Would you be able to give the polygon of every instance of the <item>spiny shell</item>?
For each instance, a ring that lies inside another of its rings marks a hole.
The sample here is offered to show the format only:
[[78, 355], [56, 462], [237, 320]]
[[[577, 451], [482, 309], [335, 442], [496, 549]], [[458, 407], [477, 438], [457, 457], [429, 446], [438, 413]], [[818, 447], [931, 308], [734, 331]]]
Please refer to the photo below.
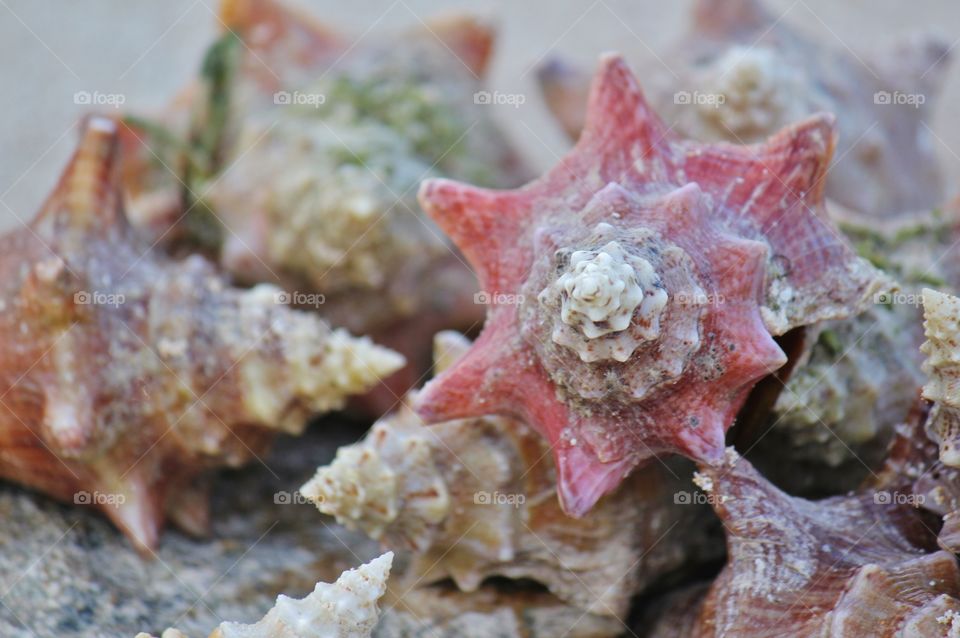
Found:
[[677, 614], [668, 612], [650, 636], [768, 638], [776, 636], [842, 636], [850, 638], [928, 637], [953, 635], [960, 627], [954, 619], [960, 611], [960, 573], [955, 558], [945, 551], [929, 551], [929, 532], [913, 506], [899, 499], [906, 494], [870, 490], [815, 502], [788, 496], [772, 486], [731, 448], [722, 467], [705, 468], [696, 480], [709, 496], [728, 533], [728, 564], [699, 601], [682, 600]]
[[[151, 148], [171, 148], [175, 157], [162, 159], [168, 167], [182, 166], [185, 199], [173, 213], [177, 231], [164, 235], [199, 244], [217, 255], [225, 270], [241, 281], [278, 283], [291, 292], [292, 301], [316, 310], [335, 325], [383, 340], [409, 356], [412, 366], [390, 383], [397, 396], [414, 385], [428, 365], [431, 335], [443, 328], [473, 329], [482, 322], [483, 306], [475, 302], [476, 283], [468, 267], [415, 202], [416, 186], [425, 176], [450, 175], [494, 186], [517, 186], [528, 174], [489, 115], [490, 107], [475, 99], [492, 48], [493, 30], [469, 16], [440, 20], [405, 33], [368, 36], [356, 45], [271, 1], [232, 0], [225, 3], [223, 20], [231, 30], [211, 48], [204, 66], [204, 78], [194, 98], [192, 130], [172, 136], [187, 138], [180, 145], [165, 145], [149, 127], [133, 132]], [[383, 399], [389, 406], [397, 400], [392, 393]]]
[[[451, 577], [461, 590], [473, 592], [491, 575], [534, 580], [546, 586], [558, 599], [590, 613], [625, 618], [631, 596], [665, 574], [705, 557], [712, 530], [703, 508], [687, 502], [678, 507], [674, 497], [686, 487], [673, 470], [658, 463], [643, 469], [625, 486], [601, 501], [586, 519], [570, 519], [561, 510], [555, 496], [555, 476], [546, 442], [523, 424], [503, 417], [485, 417], [443, 423], [427, 428], [406, 404], [396, 413], [380, 420], [362, 442], [340, 449], [333, 463], [320, 469], [300, 492], [348, 528], [358, 528], [390, 548], [415, 552], [405, 580], [427, 584]], [[470, 343], [455, 333], [440, 333], [436, 344], [441, 371], [467, 351]]]
[[[428, 384], [418, 398], [418, 410], [429, 423], [494, 413], [515, 415], [549, 438], [559, 472], [558, 488], [565, 511], [581, 516], [636, 466], [657, 454], [677, 452], [708, 462], [722, 458], [725, 433], [754, 382], [784, 364], [786, 357], [771, 337], [812, 322], [854, 315], [865, 307], [885, 279], [842, 241], [822, 210], [822, 182], [834, 144], [832, 117], [823, 114], [790, 127], [761, 145], [699, 144], [674, 137], [646, 104], [638, 84], [621, 58], [605, 57], [591, 94], [589, 123], [575, 150], [544, 177], [516, 191], [490, 191], [443, 180], [427, 180], [421, 188], [421, 204], [465, 252], [491, 301], [484, 330], [466, 358]], [[637, 281], [644, 280], [644, 296], [626, 330], [591, 338], [581, 331], [580, 341], [567, 341], [564, 314], [567, 291], [554, 283], [571, 273], [572, 256], [578, 251], [597, 251], [615, 241], [628, 256]], [[667, 306], [643, 303], [666, 292]], [[648, 263], [656, 276], [639, 273]]]
[[[697, 0], [691, 31], [661, 56], [643, 65], [652, 101], [672, 129], [699, 140], [725, 140], [738, 143], [758, 142], [799, 118], [823, 111], [836, 114], [840, 133], [836, 159], [826, 179], [828, 197], [857, 210], [878, 215], [893, 215], [940, 204], [944, 194], [933, 135], [927, 126], [950, 58], [949, 43], [933, 36], [912, 36], [892, 45], [884, 55], [857, 54], [835, 43], [819, 43], [790, 25], [786, 15], [766, 11], [759, 0]], [[540, 84], [552, 111], [573, 138], [583, 125], [586, 75], [556, 59], [539, 70]]]
[[[312, 593], [299, 600], [280, 595], [275, 606], [260, 621], [251, 625], [223, 622], [208, 638], [369, 638], [377, 624], [380, 613], [377, 602], [385, 594], [394, 554], [388, 552], [359, 567], [345, 572], [332, 584], [319, 582]], [[161, 638], [186, 638], [182, 633], [174, 629], [163, 631]], [[135, 638], [154, 638], [145, 633], [140, 633]]]
[[300, 432], [311, 415], [341, 407], [348, 395], [364, 392], [404, 362], [397, 354], [329, 327], [315, 316], [291, 310], [278, 302], [281, 290], [265, 284], [246, 291], [232, 288], [198, 255], [175, 262], [137, 238], [126, 221], [115, 184], [115, 127], [110, 120], [95, 118], [88, 123], [79, 146], [53, 193], [31, 225], [0, 238], [0, 375], [0, 475], [66, 501], [99, 506], [140, 548], [153, 548], [167, 511], [182, 526], [197, 532], [205, 526], [206, 508], [199, 472], [214, 466], [235, 466], [259, 457], [275, 431]]
[[960, 298], [928, 289], [923, 289], [924, 327], [927, 339], [921, 348], [927, 357], [922, 368], [930, 378], [923, 388], [923, 396], [934, 403], [928, 432], [940, 445], [940, 459], [944, 464], [954, 467], [960, 467]]

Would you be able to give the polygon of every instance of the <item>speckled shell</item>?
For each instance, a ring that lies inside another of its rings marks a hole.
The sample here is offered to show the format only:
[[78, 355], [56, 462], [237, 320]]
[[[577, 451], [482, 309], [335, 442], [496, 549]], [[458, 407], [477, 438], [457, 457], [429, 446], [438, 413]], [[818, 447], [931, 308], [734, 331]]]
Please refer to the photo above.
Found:
[[[545, 440], [520, 422], [500, 417], [473, 418], [426, 427], [407, 405], [401, 411], [380, 420], [362, 442], [340, 449], [333, 463], [324, 467], [299, 491], [347, 527], [361, 530], [394, 550], [414, 552], [403, 580], [413, 584], [431, 584], [450, 577], [462, 591], [474, 592], [491, 576], [533, 580], [546, 586], [558, 599], [586, 613], [625, 618], [630, 598], [665, 574], [709, 557], [709, 541], [715, 539], [707, 508], [690, 503], [676, 504], [675, 495], [689, 489], [683, 466], [654, 464], [637, 473], [626, 485], [603, 500], [582, 520], [564, 515], [555, 496], [555, 475]], [[436, 343], [438, 371], [445, 369], [469, 349], [469, 342], [455, 333], [440, 333]]]
[[313, 315], [292, 310], [282, 303], [281, 290], [265, 284], [248, 290], [233, 289], [201, 256], [173, 261], [137, 237], [126, 221], [116, 185], [116, 132], [112, 121], [96, 117], [88, 123], [77, 150], [54, 192], [31, 224], [0, 238], [0, 440], [0, 475], [69, 502], [98, 506], [142, 549], [152, 548], [167, 514], [189, 531], [202, 531], [208, 519], [200, 474], [205, 468], [238, 465], [259, 457], [276, 431], [299, 433], [311, 415], [342, 407], [347, 396], [365, 391], [404, 363], [398, 354], [330, 327]]
[[[224, 621], [208, 638], [370, 638], [379, 618], [378, 602], [385, 594], [394, 554], [389, 552], [355, 569], [346, 571], [332, 584], [319, 582], [312, 593], [301, 599], [292, 599], [283, 595], [279, 596], [276, 605], [259, 622], [250, 625]], [[164, 631], [161, 638], [186, 638], [182, 633], [174, 629]], [[141, 632], [135, 638], [154, 638]]]
[[[697, 0], [691, 32], [642, 67], [652, 101], [671, 128], [696, 139], [750, 143], [760, 141], [792, 122], [821, 110], [837, 115], [840, 134], [837, 158], [825, 182], [828, 197], [857, 210], [881, 217], [939, 205], [944, 196], [933, 134], [928, 127], [951, 52], [949, 42], [938, 37], [914, 35], [893, 44], [882, 56], [853, 51], [837, 42], [818, 42], [790, 25], [791, 16], [766, 11], [759, 0]], [[539, 72], [541, 86], [551, 110], [573, 138], [583, 125], [587, 75], [558, 59], [546, 63]]]
[[[754, 383], [787, 361], [771, 337], [817, 321], [854, 315], [867, 306], [886, 279], [846, 245], [823, 211], [822, 182], [834, 143], [833, 119], [825, 114], [800, 122], [759, 145], [701, 144], [677, 138], [664, 126], [645, 101], [635, 78], [619, 57], [604, 58], [591, 94], [588, 124], [576, 148], [544, 177], [516, 191], [491, 191], [443, 180], [429, 180], [421, 187], [421, 203], [468, 257], [491, 301], [483, 332], [465, 359], [429, 383], [418, 397], [418, 410], [429, 423], [494, 413], [516, 415], [547, 437], [557, 463], [559, 496], [566, 511], [581, 516], [636, 466], [657, 454], [678, 452], [707, 463], [722, 460], [725, 433]], [[641, 303], [626, 330], [593, 338], [578, 321], [568, 322], [565, 308], [570, 294], [589, 301], [618, 291], [620, 304], [631, 280], [613, 263], [579, 280], [584, 286], [572, 293], [557, 286], [579, 251], [604, 252], [611, 241], [624, 250], [637, 282], [647, 281], [643, 302], [665, 292], [668, 303], [648, 311]], [[605, 353], [625, 333], [638, 345], [624, 361], [620, 351]], [[567, 329], [577, 330], [583, 343], [571, 348]], [[586, 347], [602, 361], [583, 356]]]
[[943, 463], [952, 467], [960, 467], [960, 298], [926, 288], [923, 292], [924, 329], [927, 339], [921, 348], [926, 357], [922, 368], [929, 378], [923, 389], [923, 397], [934, 403], [928, 428], [931, 436], [939, 445], [939, 457]]
[[[162, 161], [167, 183], [172, 169], [184, 201], [170, 211], [149, 210], [138, 216], [143, 227], [153, 228], [167, 244], [196, 246], [215, 255], [228, 273], [245, 283], [270, 282], [289, 290], [295, 302], [318, 311], [333, 324], [377, 338], [407, 355], [412, 365], [390, 381], [392, 392], [376, 397], [380, 409], [395, 404], [429, 366], [430, 339], [438, 329], [475, 330], [482, 322], [484, 305], [475, 303], [476, 283], [468, 267], [416, 203], [416, 186], [425, 177], [449, 175], [493, 186], [515, 186], [531, 176], [490, 118], [491, 107], [474, 99], [493, 48], [493, 28], [466, 15], [436, 20], [405, 33], [368, 34], [354, 43], [272, 1], [231, 0], [224, 3], [223, 22], [232, 30], [210, 49], [200, 84], [186, 103], [193, 113], [188, 129], [172, 136], [187, 139], [187, 152], [149, 127], [130, 128], [130, 154], [144, 163]], [[159, 187], [145, 189], [136, 182], [153, 181], [150, 171], [139, 171], [130, 190], [145, 192], [137, 199], [152, 204]], [[175, 127], [179, 116], [167, 116]]]
[[815, 502], [788, 496], [772, 486], [730, 448], [723, 466], [707, 468], [695, 479], [709, 497], [728, 534], [728, 563], [706, 591], [701, 588], [673, 598], [674, 609], [666, 611], [649, 635], [655, 638], [700, 638], [730, 636], [741, 638], [772, 638], [776, 636], [871, 638], [953, 636], [960, 628], [960, 573], [954, 556], [929, 546], [931, 534], [914, 506], [900, 499], [910, 493], [893, 491], [893, 486]]

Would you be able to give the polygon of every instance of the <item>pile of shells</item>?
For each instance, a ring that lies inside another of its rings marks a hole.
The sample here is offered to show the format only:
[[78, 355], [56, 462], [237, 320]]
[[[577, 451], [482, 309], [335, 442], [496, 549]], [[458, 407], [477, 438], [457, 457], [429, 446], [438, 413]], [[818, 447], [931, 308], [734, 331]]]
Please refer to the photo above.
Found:
[[[318, 546], [298, 527], [284, 537], [291, 555], [278, 563], [275, 606], [263, 615], [263, 591], [249, 593], [245, 623], [221, 621], [209, 638], [351, 638], [404, 636], [733, 637], [960, 638], [960, 212], [960, 201], [943, 204], [943, 185], [924, 122], [929, 108], [890, 109], [882, 97], [906, 90], [934, 94], [949, 49], [932, 40], [915, 40], [871, 72], [771, 16], [754, 0], [698, 1], [692, 31], [674, 48], [671, 78], [651, 73], [648, 94], [620, 55], [604, 55], [592, 80], [556, 59], [539, 74], [545, 100], [577, 144], [551, 169], [535, 180], [477, 98], [493, 50], [494, 30], [474, 17], [449, 17], [360, 45], [273, 0], [224, 0], [219, 20], [227, 27], [205, 56], [200, 78], [159, 114], [87, 117], [76, 152], [34, 221], [0, 241], [0, 477], [47, 497], [104, 514], [146, 562], [160, 559], [166, 522], [195, 539], [175, 542], [229, 553], [230, 528], [271, 517], [268, 503], [248, 503], [244, 515], [213, 521], [209, 493], [226, 472], [264, 460], [275, 438], [303, 434], [311, 419], [339, 410], [313, 427], [336, 450], [298, 490], [289, 480], [272, 505], [308, 504], [286, 517], [330, 533], [360, 565], [354, 546], [378, 543], [387, 553], [349, 571], [337, 551], [294, 565]], [[177, 618], [139, 618], [140, 627], [194, 627], [201, 597]], [[359, 441], [343, 435], [350, 418], [361, 428]]]

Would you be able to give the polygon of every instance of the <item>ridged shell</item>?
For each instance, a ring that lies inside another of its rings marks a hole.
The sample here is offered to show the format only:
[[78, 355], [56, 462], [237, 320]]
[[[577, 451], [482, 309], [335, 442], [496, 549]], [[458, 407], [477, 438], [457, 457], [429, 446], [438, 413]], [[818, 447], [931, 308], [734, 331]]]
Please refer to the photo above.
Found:
[[[283, 595], [278, 597], [276, 605], [259, 621], [251, 626], [226, 621], [210, 634], [209, 638], [369, 638], [377, 624], [380, 614], [377, 601], [385, 594], [394, 554], [388, 552], [355, 569], [344, 572], [333, 584], [318, 582], [314, 591], [302, 599], [293, 599]], [[182, 633], [174, 629], [167, 629], [160, 638], [187, 638]], [[144, 632], [134, 638], [153, 638]]]
[[[403, 580], [427, 584], [450, 578], [464, 591], [475, 592], [491, 576], [533, 580], [547, 587], [556, 597], [574, 607], [596, 615], [625, 618], [630, 597], [666, 574], [709, 556], [713, 531], [706, 508], [689, 503], [677, 504], [675, 495], [689, 489], [678, 466], [650, 465], [597, 505], [587, 518], [573, 519], [563, 514], [555, 495], [555, 476], [545, 441], [521, 423], [500, 417], [468, 419], [426, 427], [407, 405], [401, 411], [380, 420], [361, 443], [339, 449], [335, 460], [301, 488], [301, 493], [349, 528], [358, 528], [390, 548], [414, 552]], [[470, 343], [455, 333], [441, 333], [437, 338], [438, 370], [443, 370], [466, 352]]]
[[[952, 52], [948, 41], [932, 36], [910, 36], [890, 45], [882, 56], [853, 51], [837, 42], [819, 42], [791, 25], [789, 11], [768, 12], [759, 0], [697, 0], [691, 31], [642, 68], [653, 103], [672, 129], [699, 140], [723, 140], [741, 144], [759, 142], [790, 123], [823, 110], [837, 115], [840, 133], [836, 159], [825, 181], [828, 197], [859, 211], [886, 216], [939, 205], [944, 195], [934, 137], [928, 127]], [[583, 124], [588, 75], [559, 60], [551, 60], [539, 70], [540, 85], [551, 109], [570, 136], [575, 138]]]
[[116, 185], [116, 131], [111, 120], [92, 118], [56, 189], [31, 225], [0, 238], [0, 387], [0, 475], [69, 502], [97, 505], [143, 550], [153, 547], [167, 513], [189, 531], [203, 531], [207, 511], [199, 474], [209, 467], [238, 465], [259, 457], [276, 431], [299, 433], [311, 415], [342, 407], [348, 395], [364, 392], [404, 363], [398, 354], [330, 327], [315, 316], [292, 310], [280, 303], [281, 289], [266, 285], [247, 290], [234, 289], [200, 256], [173, 261], [138, 238], [126, 222]]
[[866, 490], [856, 494], [813, 502], [787, 495], [776, 489], [730, 448], [723, 466], [704, 469], [696, 480], [710, 498], [728, 533], [728, 564], [701, 598], [696, 592], [673, 599], [677, 607], [667, 612], [649, 635], [656, 638], [699, 638], [730, 636], [741, 638], [771, 638], [778, 636], [869, 638], [953, 636], [960, 628], [960, 571], [952, 554], [929, 549], [930, 533], [914, 506], [900, 498], [910, 496], [909, 492]]
[[[834, 145], [832, 117], [821, 115], [796, 124], [760, 145], [700, 144], [675, 137], [649, 108], [633, 75], [619, 57], [604, 58], [590, 97], [590, 120], [576, 148], [544, 177], [516, 191], [491, 191], [443, 180], [427, 180], [421, 188], [421, 203], [468, 257], [492, 303], [481, 335], [466, 358], [428, 384], [418, 398], [418, 410], [429, 423], [496, 413], [516, 416], [547, 437], [556, 459], [560, 499], [567, 512], [580, 516], [636, 466], [658, 454], [678, 452], [706, 462], [722, 459], [725, 433], [754, 383], [787, 361], [772, 336], [822, 320], [852, 316], [865, 309], [886, 279], [844, 243], [823, 212], [821, 183]], [[625, 304], [629, 285], [607, 248], [614, 241], [637, 284], [643, 283], [643, 297], [626, 329], [594, 336], [565, 307], [572, 295], [603, 313], [611, 290], [610, 303]], [[600, 273], [574, 273], [574, 255], [586, 251], [611, 257]], [[580, 292], [556, 284], [569, 273], [577, 275]], [[658, 302], [661, 291], [667, 294], [666, 306]]]
[[[411, 367], [390, 381], [392, 392], [376, 397], [381, 408], [391, 405], [428, 369], [431, 336], [440, 328], [474, 329], [482, 323], [483, 305], [475, 303], [476, 283], [468, 267], [416, 203], [416, 186], [424, 177], [450, 175], [494, 186], [516, 186], [529, 175], [490, 117], [491, 107], [474, 99], [493, 47], [493, 29], [477, 19], [462, 17], [437, 20], [408, 32], [368, 35], [354, 43], [272, 1], [231, 0], [224, 3], [223, 22], [231, 29], [210, 49], [190, 107], [193, 115], [189, 130], [169, 132], [139, 120], [129, 129], [131, 161], [160, 163], [160, 178], [132, 171], [135, 182], [182, 180], [183, 201], [156, 220], [150, 211], [140, 216], [143, 226], [156, 228], [164, 241], [212, 252], [230, 275], [246, 283], [270, 282], [289, 290], [293, 302], [318, 311], [334, 325], [377, 338], [409, 356]], [[164, 188], [133, 184], [129, 190], [142, 192], [141, 201]]]

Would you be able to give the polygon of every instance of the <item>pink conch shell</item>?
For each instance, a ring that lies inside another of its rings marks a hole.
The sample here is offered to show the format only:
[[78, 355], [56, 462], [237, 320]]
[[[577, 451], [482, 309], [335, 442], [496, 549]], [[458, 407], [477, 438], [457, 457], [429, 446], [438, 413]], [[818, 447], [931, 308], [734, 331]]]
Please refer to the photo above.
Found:
[[[891, 47], [884, 56], [857, 54], [835, 42], [819, 43], [789, 25], [789, 15], [767, 12], [759, 0], [698, 0], [691, 31], [657, 59], [644, 64], [644, 75], [652, 102], [673, 130], [699, 140], [725, 140], [738, 143], [759, 142], [795, 120], [822, 111], [836, 114], [840, 133], [836, 160], [827, 178], [826, 195], [847, 206], [874, 215], [890, 215], [939, 205], [944, 195], [933, 135], [928, 125], [950, 55], [949, 42], [935, 37], [911, 36]], [[549, 105], [566, 131], [575, 137], [583, 123], [586, 74], [555, 59], [539, 70], [541, 86]]]
[[648, 106], [635, 79], [620, 57], [604, 58], [591, 94], [589, 122], [576, 148], [544, 177], [514, 192], [485, 190], [445, 180], [427, 180], [420, 189], [421, 204], [459, 246], [476, 271], [490, 304], [485, 329], [465, 359], [427, 385], [418, 400], [418, 411], [430, 423], [495, 413], [516, 415], [548, 438], [559, 471], [558, 490], [565, 510], [579, 517], [635, 467], [657, 454], [678, 452], [709, 463], [722, 460], [725, 434], [753, 384], [787, 360], [771, 337], [813, 322], [856, 314], [884, 282], [880, 274], [851, 250], [827, 220], [822, 208], [822, 182], [834, 144], [833, 119], [823, 114], [794, 125], [760, 145], [700, 144], [673, 137]]
[[[393, 557], [390, 551], [381, 556], [354, 569], [346, 571], [332, 584], [320, 582], [304, 599], [293, 599], [283, 595], [278, 597], [276, 605], [258, 622], [250, 625], [224, 621], [208, 638], [370, 638], [380, 617], [378, 602], [386, 593]], [[187, 638], [184, 634], [174, 629], [167, 629], [160, 638]], [[144, 632], [134, 638], [154, 638]]]
[[912, 494], [885, 490], [871, 490], [816, 502], [788, 496], [771, 485], [731, 448], [722, 466], [705, 468], [696, 480], [723, 521], [728, 535], [728, 563], [703, 597], [679, 599], [677, 611], [668, 612], [649, 635], [656, 638], [702, 638], [728, 636], [743, 638], [772, 638], [776, 636], [834, 636], [879, 638], [953, 636], [960, 630], [960, 574], [955, 558], [945, 551], [931, 551], [927, 545], [930, 534], [913, 505], [906, 501]]
[[[573, 519], [562, 513], [555, 495], [556, 481], [546, 441], [522, 423], [499, 416], [453, 421], [427, 428], [407, 405], [398, 412], [380, 420], [362, 442], [341, 448], [332, 464], [320, 468], [300, 492], [348, 528], [358, 528], [393, 550], [414, 552], [404, 580], [428, 585], [449, 577], [464, 591], [474, 592], [491, 576], [533, 580], [546, 586], [558, 599], [587, 613], [625, 619], [631, 597], [665, 574], [704, 558], [711, 528], [705, 508], [689, 504], [678, 506], [674, 498], [686, 485], [673, 470], [655, 462], [636, 474], [625, 486], [600, 501], [587, 518]], [[446, 368], [468, 351], [469, 342], [455, 333], [440, 333], [436, 343], [438, 371]]]
[[[446, 175], [500, 187], [518, 186], [530, 175], [491, 117], [491, 108], [475, 99], [493, 47], [494, 29], [478, 19], [462, 16], [439, 19], [406, 32], [371, 35], [352, 42], [273, 1], [231, 0], [224, 2], [222, 21], [230, 30], [209, 49], [201, 81], [186, 102], [192, 116], [186, 128], [175, 111], [166, 116], [173, 129], [165, 135], [141, 119], [128, 129], [130, 165], [155, 165], [162, 176], [148, 170], [129, 170], [140, 226], [151, 230], [175, 250], [198, 249], [215, 257], [232, 277], [246, 283], [269, 282], [287, 288], [294, 303], [315, 310], [334, 325], [390, 343], [408, 357], [409, 366], [388, 381], [389, 390], [371, 398], [378, 415], [418, 382], [428, 367], [431, 336], [440, 329], [477, 330], [483, 318], [483, 305], [474, 302], [476, 279], [448, 241], [416, 204], [416, 187], [424, 177]], [[179, 206], [170, 211], [166, 188], [142, 186], [163, 178], [183, 195]]]
[[244, 463], [261, 455], [275, 431], [300, 432], [311, 415], [342, 407], [347, 396], [364, 392], [404, 363], [401, 356], [278, 303], [282, 290], [265, 284], [246, 291], [232, 288], [198, 255], [176, 262], [136, 238], [126, 220], [116, 185], [116, 132], [112, 120], [92, 118], [54, 193], [31, 224], [0, 239], [0, 390], [0, 475], [69, 502], [96, 505], [141, 548], [153, 548], [167, 513], [186, 528], [199, 532], [205, 525], [205, 500], [197, 475], [206, 468]]

